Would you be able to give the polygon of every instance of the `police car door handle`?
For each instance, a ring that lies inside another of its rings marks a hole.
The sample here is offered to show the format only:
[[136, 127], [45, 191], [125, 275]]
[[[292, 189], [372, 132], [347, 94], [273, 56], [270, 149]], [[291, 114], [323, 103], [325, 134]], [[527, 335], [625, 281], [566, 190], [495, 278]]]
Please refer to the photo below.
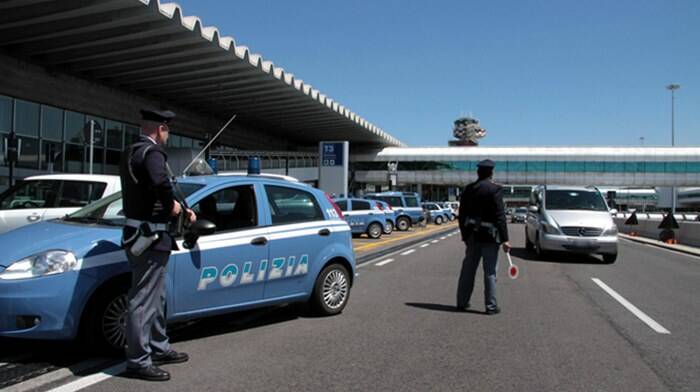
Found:
[[40, 216], [38, 215], [31, 215], [26, 217], [26, 219], [30, 222], [34, 222], [39, 220], [40, 218]]
[[328, 236], [332, 233], [331, 232], [328, 228], [324, 228], [319, 231], [318, 234], [322, 236]]
[[251, 244], [254, 245], [258, 246], [262, 245], [266, 245], [268, 241], [266, 237], [258, 237], [251, 240]]

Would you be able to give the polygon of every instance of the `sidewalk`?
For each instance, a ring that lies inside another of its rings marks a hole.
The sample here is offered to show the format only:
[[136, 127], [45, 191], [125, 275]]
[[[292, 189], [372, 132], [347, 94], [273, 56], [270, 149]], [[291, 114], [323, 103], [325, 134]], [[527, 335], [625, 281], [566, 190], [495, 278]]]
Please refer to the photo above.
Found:
[[700, 257], [700, 248], [685, 245], [677, 244], [667, 244], [663, 242], [656, 240], [638, 236], [632, 236], [622, 233], [618, 233], [619, 237], [625, 239], [633, 241], [640, 243], [651, 245], [691, 255]]

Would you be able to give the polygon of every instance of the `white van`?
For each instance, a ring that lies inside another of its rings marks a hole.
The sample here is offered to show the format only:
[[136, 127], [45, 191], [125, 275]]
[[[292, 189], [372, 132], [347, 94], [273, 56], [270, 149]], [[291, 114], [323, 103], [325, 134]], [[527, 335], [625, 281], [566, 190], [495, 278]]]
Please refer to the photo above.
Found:
[[617, 257], [618, 249], [618, 231], [604, 198], [596, 188], [590, 187], [548, 186], [535, 186], [532, 191], [528, 208], [525, 231], [526, 239], [526, 247], [540, 255], [547, 251], [562, 251], [574, 253], [595, 254], [601, 254], [605, 263], [614, 263]]
[[70, 174], [51, 174], [27, 177], [8, 189], [0, 195], [0, 234], [24, 225], [61, 217], [67, 214], [74, 212], [90, 203], [121, 190], [120, 176], [108, 175]]

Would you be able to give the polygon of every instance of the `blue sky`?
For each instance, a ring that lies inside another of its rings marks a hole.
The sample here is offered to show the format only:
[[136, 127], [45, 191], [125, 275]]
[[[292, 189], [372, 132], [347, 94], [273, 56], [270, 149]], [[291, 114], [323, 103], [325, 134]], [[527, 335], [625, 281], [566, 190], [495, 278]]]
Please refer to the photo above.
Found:
[[319, 1], [240, 1], [178, 0], [186, 15], [195, 15], [265, 58], [282, 67], [411, 146], [444, 146], [451, 137], [452, 122], [462, 113], [472, 113], [489, 132], [480, 144], [486, 146], [534, 145], [640, 145], [640, 137], [645, 137], [644, 145], [670, 145], [670, 92], [664, 87], [673, 82], [683, 86], [676, 93], [676, 144], [700, 146], [700, 0], [649, 0], [445, 1], [387, 0]]

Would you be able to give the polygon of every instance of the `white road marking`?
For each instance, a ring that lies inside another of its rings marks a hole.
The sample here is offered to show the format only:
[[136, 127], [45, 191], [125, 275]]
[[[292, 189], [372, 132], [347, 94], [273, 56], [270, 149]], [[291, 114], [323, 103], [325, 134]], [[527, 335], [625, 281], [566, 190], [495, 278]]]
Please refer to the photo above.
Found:
[[448, 237], [444, 236], [439, 238], [441, 239], [439, 240], [444, 240]]
[[431, 244], [427, 243], [422, 245], [419, 247], [423, 248], [427, 247]]
[[434, 244], [440, 242], [437, 240], [433, 240], [430, 242]]
[[647, 247], [674, 254], [680, 256], [686, 256], [690, 258], [700, 259], [700, 256], [687, 253], [680, 250], [666, 248], [658, 246], [654, 244], [647, 243], [636, 241], [621, 237], [618, 238], [629, 243], [633, 245], [642, 245]]
[[400, 254], [403, 256], [408, 255], [415, 252], [415, 249], [410, 249], [406, 251]]
[[665, 334], [670, 334], [670, 331], [669, 331], [639, 309], [599, 279], [597, 278], [592, 278], [593, 281], [616, 300], [622, 304], [626, 308], [637, 317], [645, 323], [651, 328], [658, 333]]
[[51, 390], [48, 392], [71, 392], [80, 390], [108, 379], [125, 371], [126, 369], [126, 362], [123, 362], [106, 369], [101, 372], [90, 375]]
[[390, 258], [383, 261], [379, 262], [374, 265], [378, 266], [382, 266], [394, 261], [394, 259]]

